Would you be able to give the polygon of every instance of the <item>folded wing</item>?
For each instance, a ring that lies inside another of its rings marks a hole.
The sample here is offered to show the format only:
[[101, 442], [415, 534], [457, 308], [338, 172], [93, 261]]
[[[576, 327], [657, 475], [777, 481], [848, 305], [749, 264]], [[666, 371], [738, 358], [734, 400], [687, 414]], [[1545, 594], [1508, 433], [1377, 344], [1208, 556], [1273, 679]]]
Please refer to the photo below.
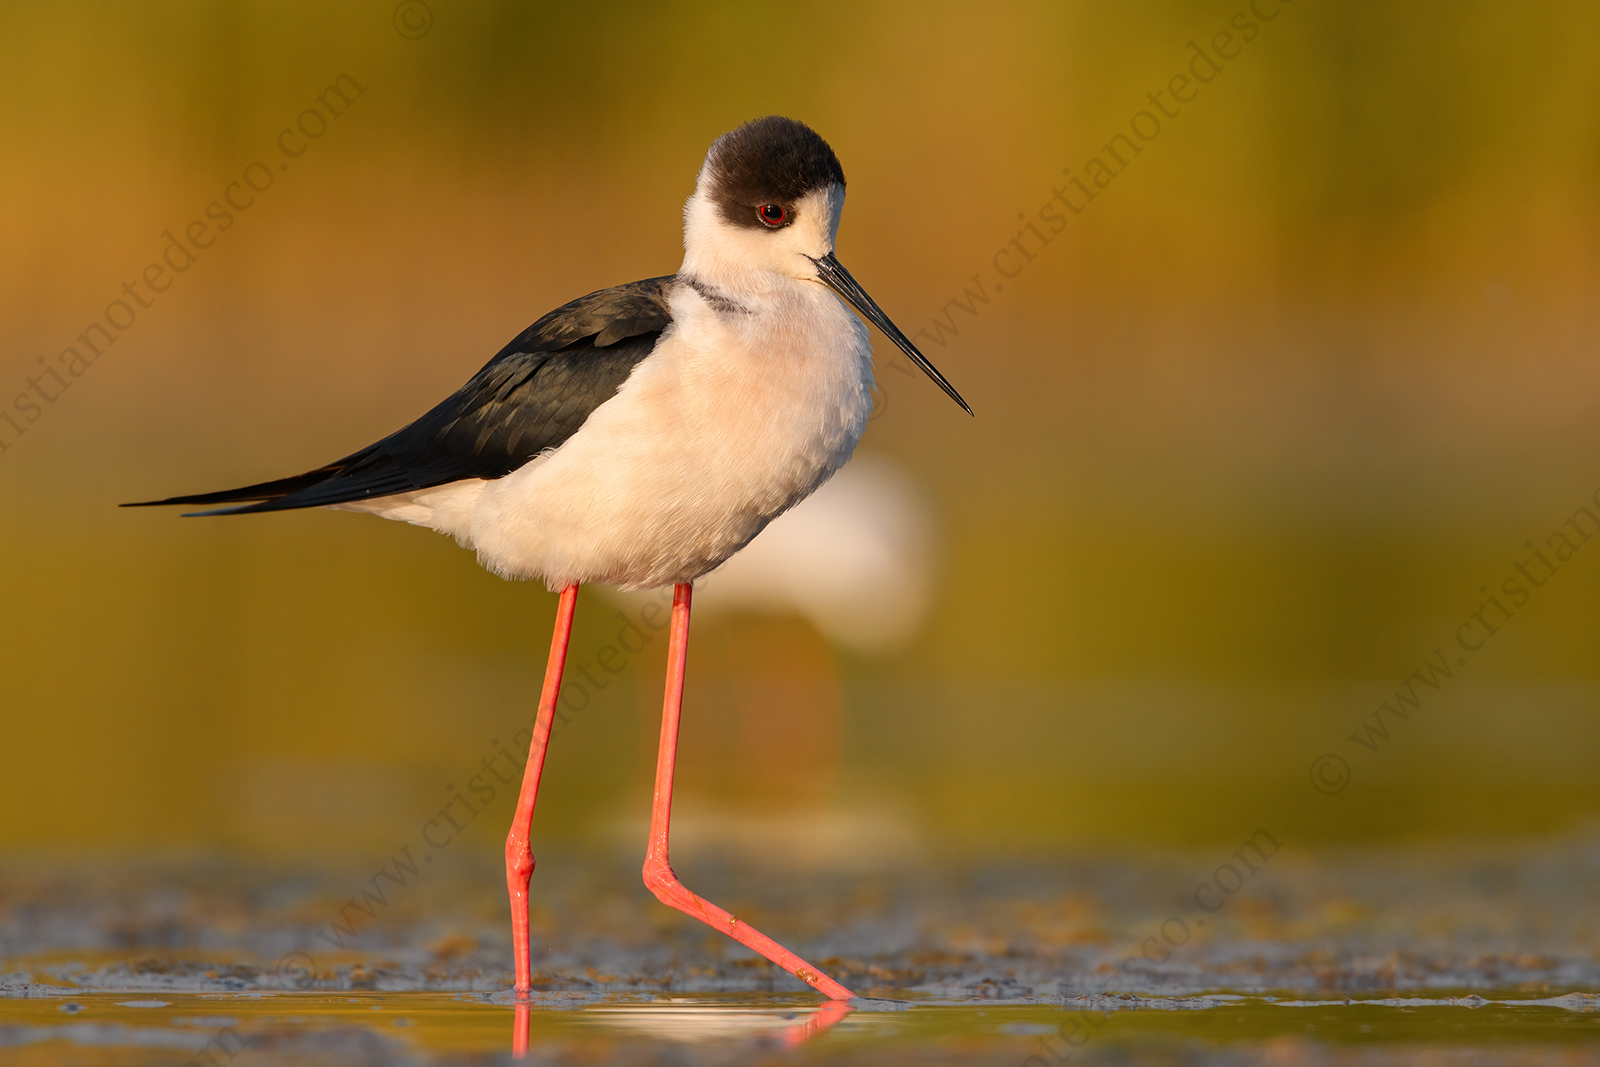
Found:
[[244, 504], [198, 514], [234, 514], [327, 506], [425, 489], [468, 478], [498, 479], [568, 439], [598, 406], [611, 398], [671, 323], [666, 294], [674, 278], [667, 276], [602, 290], [574, 301], [541, 318], [509, 343], [457, 392], [407, 427], [342, 459], [303, 474], [229, 490], [122, 505], [131, 506]]

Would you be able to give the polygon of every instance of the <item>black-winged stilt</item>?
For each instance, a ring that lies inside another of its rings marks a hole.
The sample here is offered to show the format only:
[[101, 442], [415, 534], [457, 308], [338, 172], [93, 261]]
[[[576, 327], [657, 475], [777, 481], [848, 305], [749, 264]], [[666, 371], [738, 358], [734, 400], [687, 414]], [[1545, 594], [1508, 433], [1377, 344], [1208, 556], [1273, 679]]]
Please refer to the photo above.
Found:
[[851, 992], [765, 935], [684, 888], [668, 863], [670, 812], [693, 583], [743, 548], [774, 518], [809, 495], [848, 460], [867, 423], [873, 379], [868, 331], [835, 294], [881, 330], [970, 415], [968, 405], [837, 261], [833, 250], [845, 194], [843, 170], [828, 143], [802, 123], [775, 115], [743, 125], [712, 144], [685, 210], [685, 257], [677, 274], [600, 290], [547, 314], [510, 342], [461, 389], [412, 424], [374, 444], [306, 474], [234, 489], [127, 506], [241, 504], [197, 514], [239, 514], [316, 507], [370, 512], [449, 533], [503, 578], [540, 578], [561, 597], [529, 758], [505, 852], [513, 922], [516, 992], [525, 995], [531, 984], [527, 897], [533, 865], [529, 833], [580, 583], [605, 583], [629, 590], [675, 584], [661, 738], [644, 881], [660, 900], [723, 931], [837, 1001]]

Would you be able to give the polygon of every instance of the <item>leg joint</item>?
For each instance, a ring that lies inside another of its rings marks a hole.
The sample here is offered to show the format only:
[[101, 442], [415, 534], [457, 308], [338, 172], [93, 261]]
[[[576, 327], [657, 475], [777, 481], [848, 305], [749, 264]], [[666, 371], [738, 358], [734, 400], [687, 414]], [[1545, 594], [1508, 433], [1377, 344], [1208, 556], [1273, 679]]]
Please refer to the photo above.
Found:
[[531, 875], [535, 866], [535, 859], [528, 843], [524, 840], [519, 842], [514, 835], [507, 840], [505, 851], [506, 864], [508, 872], [517, 874], [525, 879]]
[[665, 861], [654, 857], [646, 858], [643, 870], [643, 882], [659, 900], [671, 904], [667, 897], [673, 890], [681, 888], [681, 884], [669, 864]]

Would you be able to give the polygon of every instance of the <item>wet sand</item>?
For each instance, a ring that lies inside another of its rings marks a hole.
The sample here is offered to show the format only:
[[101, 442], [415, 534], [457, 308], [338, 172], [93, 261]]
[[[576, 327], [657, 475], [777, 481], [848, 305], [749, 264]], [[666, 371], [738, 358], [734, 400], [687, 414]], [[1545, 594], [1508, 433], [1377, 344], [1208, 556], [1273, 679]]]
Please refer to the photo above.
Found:
[[[1198, 851], [1192, 854], [894, 863], [845, 869], [778, 869], [732, 851], [678, 864], [686, 883], [824, 967], [865, 999], [823, 1018], [820, 998], [790, 976], [649, 898], [631, 857], [541, 851], [534, 880], [535, 992], [528, 1016], [530, 1063], [968, 1063], [1152, 1062], [1191, 1063], [1600, 1063], [1600, 837], [1585, 833], [1542, 842], [1347, 850]], [[425, 1063], [509, 1059], [514, 1021], [501, 875], [489, 855], [406, 869], [264, 870], [227, 857], [121, 860], [98, 869], [59, 860], [12, 861], [0, 875], [0, 1049], [15, 1063]]]

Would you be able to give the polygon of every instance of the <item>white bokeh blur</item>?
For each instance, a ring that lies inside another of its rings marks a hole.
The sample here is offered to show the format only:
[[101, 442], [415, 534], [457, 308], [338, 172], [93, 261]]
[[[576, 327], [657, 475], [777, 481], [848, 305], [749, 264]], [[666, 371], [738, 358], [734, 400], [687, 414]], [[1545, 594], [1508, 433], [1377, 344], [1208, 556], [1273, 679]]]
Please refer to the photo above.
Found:
[[[813, 495], [771, 523], [754, 541], [722, 566], [696, 583], [694, 605], [697, 618], [729, 611], [799, 614], [808, 619], [829, 641], [864, 654], [886, 654], [905, 647], [923, 626], [931, 603], [936, 535], [934, 518], [911, 476], [897, 463], [881, 455], [860, 453]], [[624, 594], [608, 588], [606, 592], [624, 602], [651, 594]]]

